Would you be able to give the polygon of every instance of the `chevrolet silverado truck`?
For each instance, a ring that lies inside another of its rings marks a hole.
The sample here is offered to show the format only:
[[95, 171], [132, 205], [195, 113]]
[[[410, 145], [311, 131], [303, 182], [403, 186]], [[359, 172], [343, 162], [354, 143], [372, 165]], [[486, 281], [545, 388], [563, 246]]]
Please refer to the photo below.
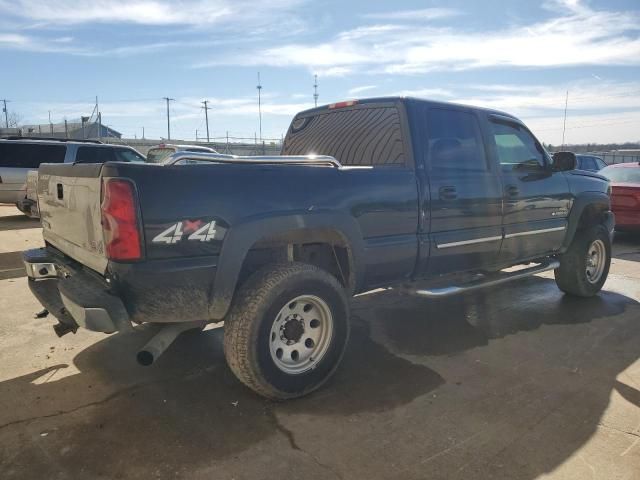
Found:
[[239, 380], [259, 394], [276, 400], [297, 397], [319, 388], [338, 367], [349, 338], [349, 297], [381, 287], [395, 288], [404, 293], [437, 299], [553, 270], [558, 287], [569, 295], [588, 297], [599, 293], [609, 273], [613, 224], [607, 179], [596, 174], [575, 169], [575, 155], [565, 151], [550, 157], [522, 121], [504, 112], [408, 98], [381, 98], [337, 103], [296, 114], [284, 140], [281, 157], [247, 157], [185, 152], [170, 165], [113, 163], [40, 166], [37, 191], [46, 248], [23, 252], [31, 291], [58, 320], [55, 329], [59, 336], [81, 328], [108, 333], [129, 331], [146, 322], [161, 324], [161, 328], [137, 354], [139, 363], [149, 366], [182, 331], [224, 321], [224, 350], [228, 364]]

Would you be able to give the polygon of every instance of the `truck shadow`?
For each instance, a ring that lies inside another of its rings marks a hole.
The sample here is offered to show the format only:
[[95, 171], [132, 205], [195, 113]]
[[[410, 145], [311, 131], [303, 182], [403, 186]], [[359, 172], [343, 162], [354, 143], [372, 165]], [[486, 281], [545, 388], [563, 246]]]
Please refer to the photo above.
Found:
[[15, 252], [4, 252], [0, 253], [0, 280], [18, 278], [26, 276], [25, 268], [22, 259], [22, 252], [17, 251]]
[[[298, 449], [297, 432], [289, 423], [299, 416], [310, 417], [309, 426], [321, 424], [333, 437], [315, 437], [338, 445], [360, 425], [345, 423], [352, 415], [374, 423], [377, 415], [404, 407], [442, 386], [448, 379], [424, 365], [430, 356], [455, 355], [523, 331], [532, 331], [544, 325], [565, 324], [581, 328], [596, 319], [616, 316], [638, 302], [610, 291], [581, 303], [557, 294], [549, 295], [550, 280], [534, 277], [513, 288], [460, 299], [432, 302], [404, 297], [390, 291], [354, 299], [353, 334], [341, 369], [322, 390], [306, 398], [279, 404], [261, 399], [239, 384], [224, 363], [221, 329], [184, 334], [154, 366], [146, 369], [135, 364], [134, 353], [151, 334], [152, 327], [128, 336], [110, 336], [79, 353], [73, 360], [80, 373], [55, 380], [55, 373], [63, 373], [67, 365], [60, 365], [0, 383], [0, 404], [5, 406], [0, 427], [0, 445], [11, 445], [5, 461], [0, 458], [2, 478], [52, 477], [61, 471], [70, 477], [148, 478], [151, 471], [159, 478], [189, 477], [189, 472], [225, 461], [235, 462], [240, 454], [260, 444], [264, 454], [286, 463], [288, 446]], [[625, 351], [607, 357], [607, 379], [591, 386], [589, 416], [580, 420], [589, 426], [580, 437], [562, 446], [557, 443], [531, 445], [542, 450], [535, 458], [549, 459], [518, 473], [518, 478], [533, 478], [552, 470], [590, 438], [608, 404], [612, 390], [618, 389], [623, 397], [639, 406], [640, 393], [634, 388], [616, 381], [616, 376], [638, 358], [638, 351]], [[46, 433], [46, 455], [31, 433], [35, 429]], [[450, 420], [430, 415], [427, 419], [436, 432]], [[637, 326], [619, 333], [640, 337]], [[370, 477], [389, 478], [383, 468]], [[454, 412], [462, 419], [473, 414], [462, 410]], [[513, 303], [514, 291], [527, 300]], [[421, 362], [406, 360], [405, 355], [421, 357]], [[501, 399], [496, 397], [495, 411], [502, 410]], [[53, 375], [52, 381], [39, 381]]]
[[0, 231], [5, 231], [26, 229], [33, 228], [40, 228], [40, 223], [39, 219], [30, 218], [22, 214], [14, 215], [0, 216]]

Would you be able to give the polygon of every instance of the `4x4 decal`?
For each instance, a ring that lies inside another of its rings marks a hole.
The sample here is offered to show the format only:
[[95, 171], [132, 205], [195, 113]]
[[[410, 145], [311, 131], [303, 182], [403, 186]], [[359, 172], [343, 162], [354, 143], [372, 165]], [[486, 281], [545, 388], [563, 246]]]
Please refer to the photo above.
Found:
[[154, 237], [152, 241], [154, 243], [174, 244], [185, 238], [190, 241], [208, 242], [214, 240], [222, 240], [226, 232], [226, 229], [216, 224], [216, 221], [211, 221], [207, 223], [201, 220], [185, 220], [172, 225]]

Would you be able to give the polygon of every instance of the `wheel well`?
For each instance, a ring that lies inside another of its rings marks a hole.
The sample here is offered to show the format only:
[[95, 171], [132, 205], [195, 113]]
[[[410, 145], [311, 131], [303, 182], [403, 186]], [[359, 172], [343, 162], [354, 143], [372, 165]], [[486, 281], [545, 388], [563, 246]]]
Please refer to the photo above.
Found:
[[244, 260], [240, 273], [239, 284], [243, 284], [247, 277], [265, 265], [290, 261], [297, 261], [317, 266], [330, 273], [346, 288], [351, 291], [355, 289], [355, 280], [352, 253], [349, 243], [341, 233], [335, 230], [327, 229], [300, 229], [282, 233], [275, 236], [265, 237], [256, 242], [249, 250]]
[[585, 207], [582, 213], [578, 222], [578, 229], [582, 229], [590, 227], [602, 223], [605, 214], [608, 209], [606, 205], [598, 204], [590, 204]]

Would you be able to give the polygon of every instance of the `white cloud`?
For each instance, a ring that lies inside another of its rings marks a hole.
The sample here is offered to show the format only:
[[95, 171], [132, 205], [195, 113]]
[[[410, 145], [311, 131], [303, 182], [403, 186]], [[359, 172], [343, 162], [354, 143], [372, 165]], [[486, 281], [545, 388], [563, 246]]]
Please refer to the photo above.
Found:
[[20, 34], [6, 33], [0, 33], [0, 47], [12, 47], [19, 48], [29, 43], [29, 37]]
[[365, 85], [363, 86], [355, 87], [348, 90], [348, 94], [351, 95], [357, 95], [365, 92], [368, 91], [376, 89], [378, 87], [375, 85]]
[[423, 89], [404, 90], [398, 91], [391, 94], [393, 96], [413, 97], [426, 98], [449, 97], [455, 96], [453, 92], [449, 90], [440, 88], [421, 88]]
[[370, 19], [393, 21], [400, 20], [416, 21], [433, 20], [447, 18], [459, 15], [462, 13], [458, 10], [449, 8], [424, 8], [426, 9], [392, 11], [386, 12], [366, 14], [362, 17]]
[[515, 114], [538, 115], [552, 110], [563, 111], [565, 106], [566, 91], [569, 91], [568, 104], [569, 111], [590, 111], [640, 108], [640, 82], [621, 82], [617, 83], [597, 82], [582, 82], [570, 84], [542, 86], [538, 85], [501, 85], [471, 86], [471, 89], [479, 91], [477, 95], [456, 96], [455, 102], [508, 111]]
[[617, 12], [591, 9], [577, 2], [564, 1], [561, 11], [549, 20], [481, 32], [447, 28], [435, 28], [427, 24], [410, 25], [395, 23], [360, 27], [339, 33], [332, 40], [318, 43], [301, 43], [278, 45], [250, 55], [222, 56], [200, 65], [239, 65], [302, 66], [313, 70], [323, 69], [344, 75], [357, 69], [375, 73], [402, 74], [415, 74], [444, 69], [459, 70], [489, 67], [563, 67], [585, 65], [640, 65], [640, 14], [636, 12]]
[[[622, 143], [632, 141], [640, 141], [640, 111], [633, 111], [622, 114], [618, 113], [594, 114], [584, 114], [578, 115], [570, 113], [567, 118], [567, 127], [565, 137], [565, 143], [570, 144], [605, 143]], [[558, 145], [562, 143], [563, 115], [559, 113], [554, 116], [528, 118], [522, 117], [526, 124], [541, 141]]]
[[182, 0], [173, 2], [166, 0], [58, 0], [54, 2], [47, 0], [0, 0], [0, 13], [31, 21], [42, 22], [46, 24], [71, 25], [87, 23], [130, 23], [148, 25], [203, 25], [216, 24], [232, 18], [258, 18], [262, 15], [270, 18], [272, 13], [288, 9], [299, 3], [299, 0], [273, 0], [257, 3], [246, 0]]

